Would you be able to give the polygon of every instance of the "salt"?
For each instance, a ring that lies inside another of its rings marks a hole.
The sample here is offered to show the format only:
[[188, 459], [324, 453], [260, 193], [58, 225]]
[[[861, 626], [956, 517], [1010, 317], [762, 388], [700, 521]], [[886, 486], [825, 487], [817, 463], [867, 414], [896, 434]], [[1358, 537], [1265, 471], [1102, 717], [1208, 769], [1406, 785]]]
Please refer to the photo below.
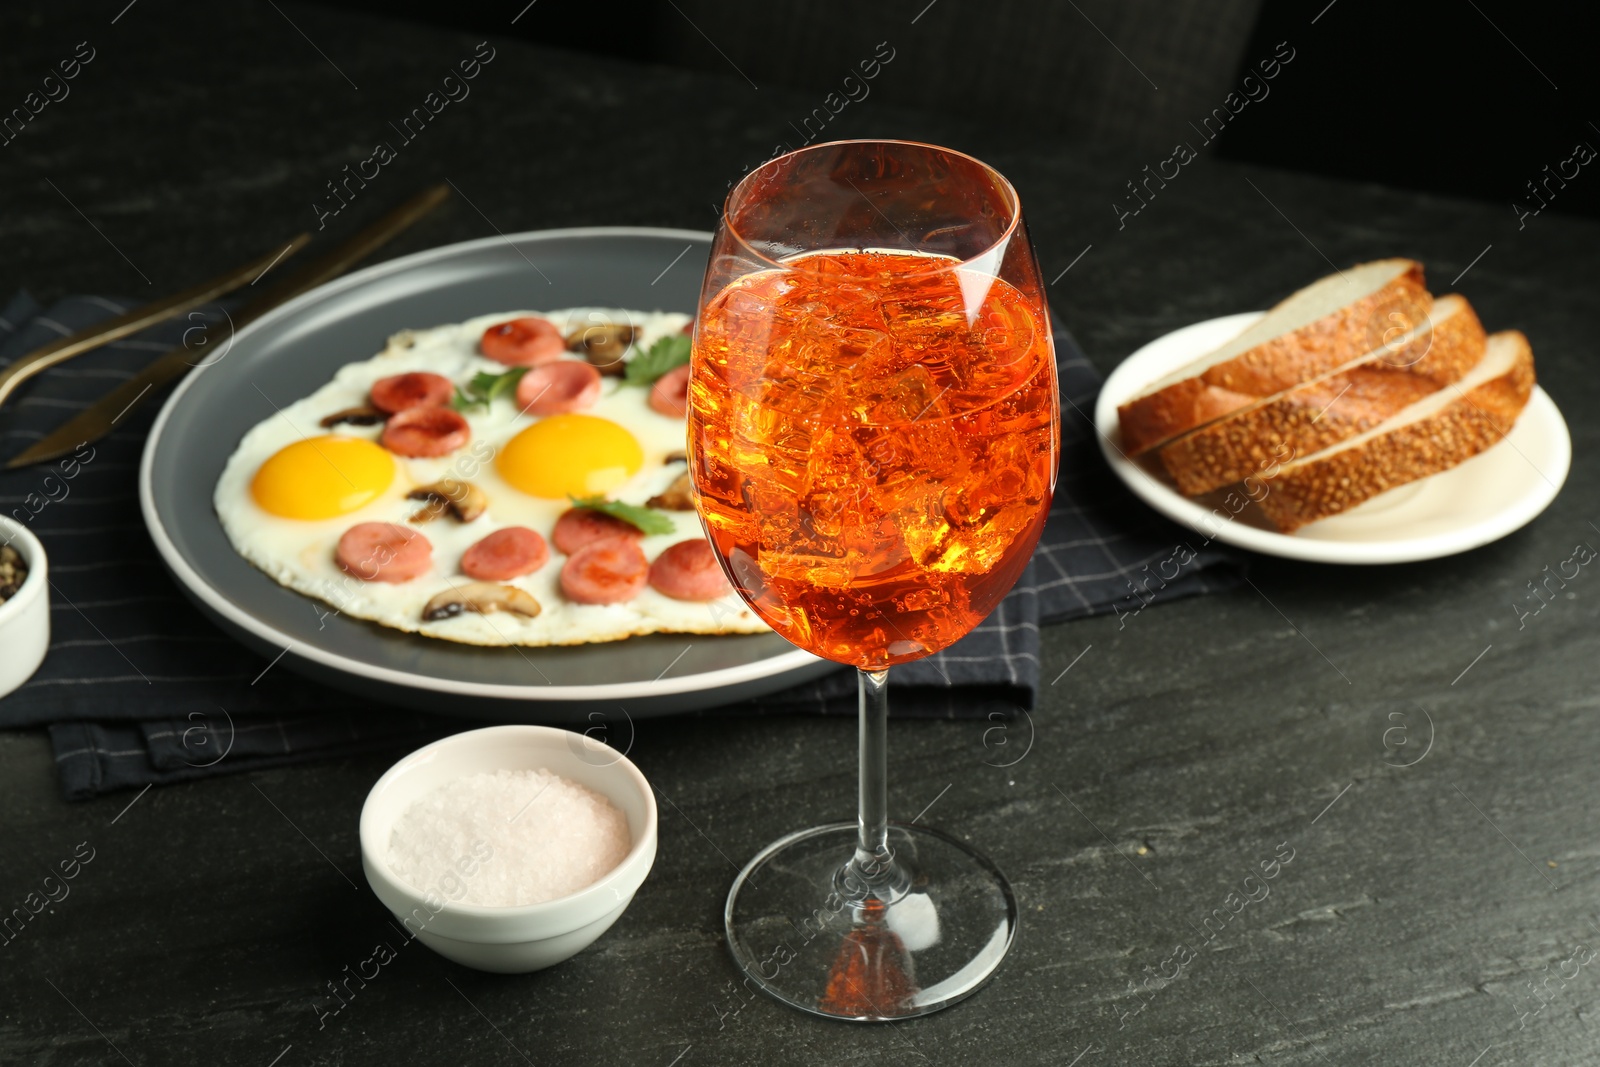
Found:
[[387, 860], [396, 877], [419, 891], [451, 902], [488, 906], [516, 906], [544, 902], [582, 889], [609, 873], [626, 856], [632, 844], [625, 815], [603, 795], [542, 768], [537, 770], [502, 770], [463, 777], [439, 785], [409, 805], [391, 830]]

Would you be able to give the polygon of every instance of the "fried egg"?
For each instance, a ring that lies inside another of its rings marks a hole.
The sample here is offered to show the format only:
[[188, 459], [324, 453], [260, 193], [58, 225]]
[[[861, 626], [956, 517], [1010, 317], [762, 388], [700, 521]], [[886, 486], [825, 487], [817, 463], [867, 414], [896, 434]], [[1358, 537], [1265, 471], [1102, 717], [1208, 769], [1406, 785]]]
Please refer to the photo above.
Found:
[[298, 440], [278, 450], [260, 466], [250, 484], [251, 496], [262, 509], [278, 517], [303, 520], [329, 519], [353, 513], [383, 494], [393, 482], [396, 469], [392, 455], [376, 443], [358, 437], [324, 435]]
[[495, 465], [501, 477], [522, 493], [541, 499], [565, 500], [571, 497], [602, 496], [627, 483], [640, 469], [645, 455], [636, 435], [614, 420], [582, 413], [562, 413], [543, 418], [513, 435], [499, 451]]
[[[468, 444], [442, 457], [399, 456], [382, 445], [383, 424], [322, 426], [329, 415], [365, 405], [377, 380], [415, 370], [441, 375], [462, 387], [482, 371], [500, 375], [510, 368], [481, 356], [478, 341], [489, 326], [526, 315], [550, 319], [564, 336], [595, 322], [627, 323], [635, 327], [634, 353], [683, 330], [690, 317], [678, 313], [581, 308], [479, 316], [466, 322], [396, 334], [379, 355], [341, 367], [330, 382], [303, 398], [269, 396], [270, 413], [245, 433], [216, 484], [213, 504], [234, 549], [281, 584], [315, 599], [307, 607], [322, 619], [341, 614], [428, 636], [477, 645], [556, 645], [608, 641], [651, 632], [762, 632], [768, 628], [731, 592], [714, 601], [678, 601], [650, 587], [624, 603], [580, 604], [563, 595], [559, 575], [567, 558], [551, 540], [556, 520], [572, 506], [568, 496], [596, 496], [641, 506], [666, 490], [684, 471], [685, 421], [651, 409], [648, 388], [604, 377], [598, 401], [584, 411], [538, 417], [522, 413], [509, 393], [462, 412], [471, 431]], [[534, 618], [509, 611], [472, 612], [427, 622], [423, 609], [434, 597], [473, 582], [459, 570], [462, 554], [488, 534], [508, 526], [527, 526], [546, 538], [551, 557], [538, 571], [502, 582], [531, 594], [542, 608]], [[335, 554], [340, 537], [355, 524], [393, 523], [419, 532], [432, 544], [432, 566], [425, 575], [402, 582], [365, 581], [341, 568]], [[407, 494], [448, 478], [472, 484], [488, 501], [482, 514], [466, 523], [451, 515], [414, 523], [425, 504]], [[705, 536], [695, 511], [657, 510], [673, 524], [673, 533], [645, 536], [639, 544], [650, 561], [674, 543]]]

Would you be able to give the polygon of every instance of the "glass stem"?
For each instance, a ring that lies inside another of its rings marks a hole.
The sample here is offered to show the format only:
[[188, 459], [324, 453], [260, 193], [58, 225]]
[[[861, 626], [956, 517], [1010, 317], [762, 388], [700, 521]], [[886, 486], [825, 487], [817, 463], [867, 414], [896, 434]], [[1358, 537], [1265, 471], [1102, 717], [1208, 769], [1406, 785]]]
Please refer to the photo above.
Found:
[[887, 842], [887, 728], [888, 706], [887, 688], [888, 668], [874, 670], [858, 670], [859, 698], [859, 834], [854, 867], [868, 885], [880, 884], [888, 877], [894, 855]]

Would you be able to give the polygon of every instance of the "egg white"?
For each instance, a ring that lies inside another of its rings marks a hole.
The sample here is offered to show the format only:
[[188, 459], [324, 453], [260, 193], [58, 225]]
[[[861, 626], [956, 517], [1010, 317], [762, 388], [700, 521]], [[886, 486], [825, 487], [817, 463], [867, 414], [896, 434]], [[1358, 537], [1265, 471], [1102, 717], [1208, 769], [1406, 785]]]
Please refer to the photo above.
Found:
[[[588, 606], [570, 601], [560, 591], [559, 574], [567, 558], [550, 543], [550, 559], [538, 572], [505, 582], [530, 592], [543, 607], [536, 618], [501, 611], [485, 615], [469, 612], [431, 623], [422, 619], [423, 606], [437, 594], [472, 581], [458, 569], [463, 552], [493, 530], [514, 525], [531, 527], [550, 541], [552, 529], [569, 502], [534, 498], [508, 485], [493, 461], [499, 446], [539, 419], [519, 413], [510, 395], [464, 413], [473, 434], [468, 445], [441, 459], [394, 456], [395, 480], [378, 498], [354, 512], [326, 520], [287, 520], [258, 506], [249, 487], [260, 465], [288, 443], [327, 433], [378, 440], [383, 426], [320, 428], [322, 417], [367, 402], [371, 385], [382, 377], [413, 371], [431, 371], [462, 385], [481, 371], [500, 373], [509, 369], [478, 354], [478, 340], [488, 326], [528, 314], [551, 319], [565, 335], [586, 323], [631, 323], [640, 330], [633, 351], [643, 351], [659, 338], [679, 333], [690, 317], [679, 313], [579, 307], [544, 313], [520, 311], [481, 316], [462, 323], [396, 334], [378, 356], [342, 366], [330, 382], [301, 400], [269, 396], [276, 411], [247, 432], [226, 465], [213, 494], [217, 514], [236, 551], [280, 583], [321, 602], [307, 606], [322, 620], [341, 614], [432, 637], [476, 645], [562, 645], [609, 641], [651, 632], [747, 633], [769, 628], [732, 593], [714, 602], [673, 600], [649, 587], [629, 602]], [[661, 415], [648, 406], [648, 389], [605, 377], [599, 402], [583, 413], [609, 419], [633, 433], [645, 455], [639, 473], [606, 496], [640, 506], [667, 488], [685, 468], [665, 457], [685, 449], [685, 420]], [[371, 521], [396, 523], [421, 532], [432, 544], [433, 569], [423, 577], [397, 584], [361, 581], [342, 570], [334, 559], [337, 540], [351, 525]], [[411, 489], [450, 477], [473, 483], [488, 496], [487, 512], [469, 524], [447, 516], [422, 524], [407, 523], [423, 504], [405, 497]], [[640, 544], [649, 560], [676, 542], [705, 536], [693, 511], [659, 511], [675, 524], [673, 534], [646, 536]]]

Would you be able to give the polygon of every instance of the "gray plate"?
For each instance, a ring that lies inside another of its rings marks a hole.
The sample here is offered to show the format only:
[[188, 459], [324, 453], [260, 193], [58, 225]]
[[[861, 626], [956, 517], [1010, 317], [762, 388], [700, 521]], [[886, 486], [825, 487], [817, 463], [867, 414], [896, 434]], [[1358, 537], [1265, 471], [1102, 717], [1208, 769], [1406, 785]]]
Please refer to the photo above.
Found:
[[654, 635], [597, 645], [543, 648], [481, 648], [435, 640], [344, 617], [320, 618], [317, 603], [276, 583], [234, 552], [214, 512], [211, 493], [227, 459], [247, 429], [272, 413], [271, 403], [305, 396], [330, 379], [339, 366], [380, 351], [389, 335], [403, 328], [425, 328], [502, 310], [591, 306], [694, 312], [711, 239], [709, 233], [645, 228], [590, 228], [526, 233], [457, 244], [394, 260], [352, 274], [297, 298], [239, 332], [223, 357], [190, 374], [166, 403], [149, 436], [140, 473], [141, 502], [147, 526], [170, 571], [201, 610], [246, 644], [300, 673], [369, 696], [426, 710], [514, 721], [577, 721], [620, 704], [632, 716], [656, 715], [723, 704], [772, 692], [836, 668], [772, 635]]

